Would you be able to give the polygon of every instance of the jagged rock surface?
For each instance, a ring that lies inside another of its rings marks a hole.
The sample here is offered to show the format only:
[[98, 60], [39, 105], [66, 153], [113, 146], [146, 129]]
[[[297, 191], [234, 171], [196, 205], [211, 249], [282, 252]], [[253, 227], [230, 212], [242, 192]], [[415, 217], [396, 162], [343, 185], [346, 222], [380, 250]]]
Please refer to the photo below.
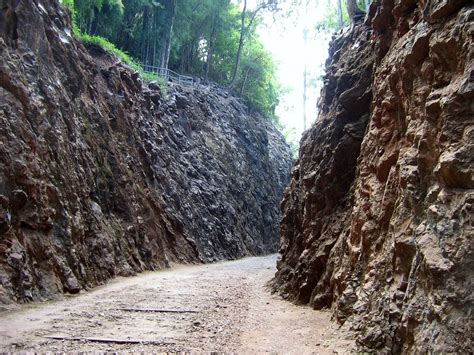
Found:
[[373, 4], [364, 24], [358, 24], [350, 31], [335, 38], [332, 43], [318, 121], [303, 137], [299, 160], [292, 172], [292, 180], [283, 200], [281, 258], [273, 285], [282, 294], [293, 301], [311, 304], [315, 309], [331, 308], [336, 320], [349, 326], [356, 332], [359, 350], [378, 350], [386, 353], [415, 352], [468, 353], [473, 351], [472, 306], [473, 286], [474, 118], [474, 7], [466, 1], [444, 1], [384, 0]]
[[71, 36], [69, 18], [55, 0], [41, 1], [21, 1], [15, 12], [18, 20], [17, 41], [8, 30], [0, 34], [0, 303], [17, 302], [50, 298], [61, 292], [74, 292], [99, 284], [116, 275], [129, 275], [142, 270], [167, 267], [170, 263], [210, 261], [276, 251], [279, 231], [279, 204], [292, 162], [289, 149], [282, 137], [268, 121], [256, 114], [252, 114], [235, 98], [215, 87], [184, 88], [171, 86], [165, 99], [155, 85], [144, 85], [138, 75], [96, 47], [86, 48]]

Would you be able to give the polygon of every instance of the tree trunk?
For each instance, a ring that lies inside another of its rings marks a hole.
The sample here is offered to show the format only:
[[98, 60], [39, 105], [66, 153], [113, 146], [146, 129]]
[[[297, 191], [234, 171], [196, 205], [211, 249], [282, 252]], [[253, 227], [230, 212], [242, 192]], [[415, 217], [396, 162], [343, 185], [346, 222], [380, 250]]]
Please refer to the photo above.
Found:
[[[87, 31], [88, 34], [91, 34], [92, 30], [92, 22], [93, 16], [90, 16], [88, 20]], [[92, 8], [92, 11], [91, 9], [93, 15], [94, 11]]]
[[357, 0], [346, 0], [348, 12], [351, 22], [352, 23], [354, 23], [359, 16], [364, 13], [358, 8], [356, 1]]
[[193, 48], [195, 45], [195, 40], [192, 40], [191, 42], [185, 45], [181, 53], [180, 58], [180, 66], [179, 64], [180, 72], [182, 73], [191, 71], [191, 64], [193, 60]]
[[343, 20], [342, 9], [341, 0], [337, 0], [337, 15], [338, 25], [338, 29], [341, 29], [343, 26]]
[[159, 66], [160, 68], [164, 68], [165, 59], [166, 55], [167, 44], [167, 40], [165, 38], [165, 40], [161, 47], [160, 59]]
[[169, 33], [167, 37], [166, 45], [164, 54], [164, 58], [162, 67], [167, 69], [168, 68], [171, 46], [172, 34], [176, 15], [177, 1], [178, 0], [172, 0], [172, 13], [169, 30]]
[[244, 78], [241, 88], [240, 93], [240, 97], [244, 97], [243, 96], [245, 89], [248, 78], [251, 71], [251, 68], [247, 68]]
[[212, 26], [210, 35], [208, 43], [208, 47], [206, 59], [204, 78], [204, 84], [207, 84], [208, 82], [209, 69], [210, 69], [213, 51], [214, 40], [217, 24], [217, 17], [216, 10], [213, 15]]
[[144, 8], [143, 16], [143, 20], [141, 36], [142, 54], [142, 61], [145, 65], [149, 64], [148, 61], [148, 37], [146, 36], [147, 32], [148, 25], [149, 13], [148, 7]]
[[246, 29], [245, 22], [246, 14], [247, 0], [244, 0], [244, 5], [241, 16], [241, 26], [239, 44], [238, 50], [237, 52], [233, 75], [231, 81], [229, 85], [229, 88], [233, 89], [235, 86], [237, 79], [238, 74], [240, 67], [241, 57]]
[[151, 33], [155, 33], [155, 35], [153, 39], [153, 49], [151, 63], [152, 66], [156, 66], [156, 61], [157, 63], [156, 56], [156, 51], [158, 39], [157, 33], [156, 29], [158, 28], [156, 21], [157, 23], [156, 17], [157, 19], [156, 13], [152, 13], [152, 19], [151, 23], [152, 23]]
[[[246, 14], [247, 0], [244, 0], [244, 6], [241, 17], [241, 29], [240, 34], [239, 45], [236, 57], [236, 65], [235, 65], [232, 79], [228, 87], [232, 90], [235, 86], [237, 81], [238, 73], [240, 68], [241, 56], [245, 38], [252, 25], [252, 24], [260, 10], [262, 10], [266, 8], [268, 4], [266, 2], [262, 2], [255, 10], [252, 14], [249, 23], [245, 25]], [[273, 3], [274, 0], [269, 1], [269, 3]]]

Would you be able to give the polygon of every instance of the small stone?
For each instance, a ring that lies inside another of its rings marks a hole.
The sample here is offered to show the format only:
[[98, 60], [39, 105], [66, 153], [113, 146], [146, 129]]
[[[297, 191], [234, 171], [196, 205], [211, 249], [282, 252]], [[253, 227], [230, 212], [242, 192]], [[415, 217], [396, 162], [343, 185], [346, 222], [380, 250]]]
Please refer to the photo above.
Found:
[[21, 261], [23, 260], [23, 256], [21, 254], [14, 252], [9, 255], [9, 258], [16, 261]]
[[175, 97], [176, 105], [178, 109], [183, 109], [187, 107], [189, 99], [185, 96], [180, 94], [176, 94]]
[[157, 81], [150, 81], [148, 85], [149, 89], [159, 91], [161, 90], [160, 83]]

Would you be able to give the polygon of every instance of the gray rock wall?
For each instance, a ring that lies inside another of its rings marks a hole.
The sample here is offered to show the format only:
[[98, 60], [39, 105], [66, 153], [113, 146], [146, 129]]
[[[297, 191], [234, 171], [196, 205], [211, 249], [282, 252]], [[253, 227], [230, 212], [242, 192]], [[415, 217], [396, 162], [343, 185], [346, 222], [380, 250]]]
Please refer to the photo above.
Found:
[[69, 18], [55, 0], [21, 1], [16, 10], [18, 22], [17, 40], [7, 31], [0, 31], [0, 303], [48, 299], [63, 292], [75, 292], [100, 284], [117, 275], [130, 275], [138, 271], [162, 268], [176, 262], [203, 262], [273, 252], [278, 244], [279, 203], [292, 162], [289, 148], [276, 130], [265, 118], [252, 114], [235, 98], [215, 87], [183, 88], [171, 86], [164, 98], [156, 86], [144, 84], [138, 75], [95, 47], [86, 48], [71, 36]]

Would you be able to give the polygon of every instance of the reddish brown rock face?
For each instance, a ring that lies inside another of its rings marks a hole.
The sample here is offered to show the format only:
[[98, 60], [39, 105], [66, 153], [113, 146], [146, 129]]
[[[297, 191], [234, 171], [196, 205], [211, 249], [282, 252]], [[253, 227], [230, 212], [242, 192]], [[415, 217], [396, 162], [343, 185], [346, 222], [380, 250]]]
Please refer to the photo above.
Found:
[[348, 33], [335, 38], [331, 46], [326, 83], [320, 103], [321, 114], [316, 123], [303, 137], [299, 161], [295, 167], [283, 203], [281, 257], [274, 285], [283, 295], [294, 301], [311, 304], [315, 308], [331, 308], [337, 321], [348, 324], [358, 335], [360, 349], [375, 349], [391, 352], [472, 352], [472, 305], [474, 258], [473, 254], [474, 150], [474, 8], [465, 1], [382, 1], [372, 5], [370, 18]]
[[74, 293], [101, 283], [117, 275], [129, 275], [139, 271], [166, 267], [175, 262], [195, 262], [221, 260], [277, 251], [279, 231], [279, 205], [292, 162], [289, 148], [283, 138], [266, 118], [249, 114], [245, 106], [226, 92], [213, 87], [202, 88], [171, 86], [165, 98], [155, 85], [143, 83], [138, 75], [96, 47], [86, 48], [71, 36], [67, 14], [55, 0], [21, 1], [15, 9], [18, 39], [0, 25], [0, 303], [47, 299], [63, 292]]

